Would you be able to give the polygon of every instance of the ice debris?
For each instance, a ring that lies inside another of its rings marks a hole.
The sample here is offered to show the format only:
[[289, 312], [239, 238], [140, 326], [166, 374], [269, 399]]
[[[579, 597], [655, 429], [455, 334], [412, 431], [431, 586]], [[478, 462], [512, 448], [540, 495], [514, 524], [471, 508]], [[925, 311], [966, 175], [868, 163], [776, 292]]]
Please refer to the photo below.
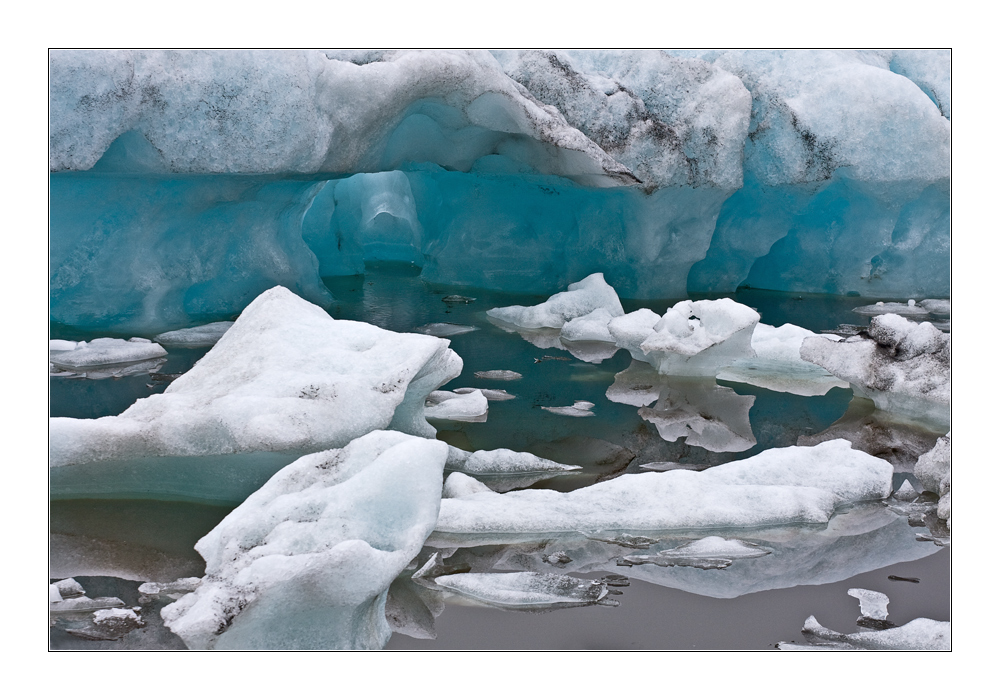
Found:
[[94, 611], [91, 623], [85, 627], [79, 628], [70, 628], [66, 630], [68, 634], [85, 639], [109, 641], [120, 639], [133, 630], [144, 627], [145, 623], [135, 610], [124, 608], [114, 608]]
[[464, 387], [454, 389], [452, 393], [459, 394], [470, 394], [478, 391], [490, 401], [504, 401], [516, 398], [516, 396], [511, 394], [504, 390], [500, 389], [484, 389]]
[[523, 375], [517, 372], [509, 370], [489, 370], [485, 371], [478, 371], [474, 373], [475, 377], [483, 379], [509, 381], [522, 379]]
[[429, 419], [449, 420], [463, 422], [485, 422], [488, 414], [488, 400], [482, 391], [474, 391], [467, 393], [461, 393], [439, 390], [430, 392], [425, 401], [425, 417]]
[[860, 588], [852, 588], [847, 591], [849, 596], [857, 598], [860, 604], [861, 614], [857, 622], [859, 626], [883, 629], [894, 625], [888, 621], [888, 610], [889, 598], [884, 593]]
[[[798, 523], [827, 523], [837, 508], [855, 502], [884, 499], [890, 495], [893, 469], [889, 463], [853, 449], [846, 440], [833, 440], [814, 447], [772, 448], [752, 457], [697, 472], [682, 470], [625, 475], [568, 493], [536, 489], [500, 494], [464, 488], [460, 497], [444, 498], [433, 540], [490, 543], [526, 541], [545, 533], [584, 531], [652, 532], [698, 528], [761, 527]], [[471, 478], [453, 473], [447, 481]]]
[[[907, 303], [889, 302], [877, 302], [876, 304], [863, 306], [854, 308], [853, 312], [861, 315], [870, 316], [876, 316], [889, 313], [905, 317], [926, 317], [932, 312], [911, 299]], [[939, 303], [936, 308], [942, 308]]]
[[112, 338], [97, 338], [90, 341], [79, 341], [70, 349], [68, 341], [50, 340], [50, 363], [58, 368], [73, 370], [83, 370], [111, 365], [130, 364], [165, 356], [167, 352], [158, 344], [142, 338], [134, 338], [127, 340]]
[[332, 319], [325, 311], [278, 286], [255, 298], [225, 335], [194, 367], [160, 393], [138, 401], [120, 415], [88, 420], [59, 417], [50, 419], [50, 464], [54, 466], [147, 456], [196, 455], [249, 452], [306, 451], [341, 446], [370, 431], [387, 428], [429, 437], [436, 433], [423, 416], [426, 395], [460, 373], [463, 361], [448, 347], [448, 341], [417, 334], [397, 334], [365, 323]]
[[447, 337], [469, 333], [480, 329], [476, 326], [472, 326], [448, 323], [430, 323], [414, 329], [414, 332], [430, 335], [437, 337]]
[[925, 490], [938, 494], [939, 498], [937, 512], [937, 517], [941, 520], [946, 521], [949, 531], [951, 526], [951, 438], [950, 433], [938, 439], [933, 448], [919, 457], [914, 468], [914, 475], [920, 482]]
[[449, 451], [444, 443], [389, 431], [374, 431], [339, 449], [307, 455], [281, 470], [195, 545], [206, 562], [206, 574], [198, 588], [162, 610], [163, 621], [192, 648], [269, 649], [382, 648], [391, 634], [385, 615], [386, 594], [391, 583], [421, 549], [438, 516], [443, 468]]
[[947, 427], [950, 423], [951, 380], [951, 336], [941, 332], [928, 322], [914, 323], [894, 313], [873, 317], [866, 333], [837, 341], [821, 337], [806, 337], [801, 346], [802, 359], [820, 366], [849, 383], [857, 395], [871, 398], [877, 407], [891, 413], [898, 413], [923, 421], [936, 428]]
[[215, 345], [218, 341], [234, 324], [230, 321], [223, 321], [162, 333], [154, 336], [153, 340], [163, 345], [188, 348], [209, 347]]
[[487, 312], [489, 317], [523, 328], [548, 328], [561, 329], [568, 321], [586, 316], [598, 309], [604, 309], [610, 317], [621, 316], [624, 312], [615, 290], [605, 281], [602, 273], [594, 273], [580, 281], [569, 285], [566, 292], [557, 293], [541, 304], [532, 307], [516, 306], [494, 308]]
[[192, 592], [197, 589], [201, 582], [201, 577], [184, 577], [171, 582], [145, 582], [138, 587], [139, 593], [145, 596], [177, 596]]
[[487, 606], [511, 610], [530, 611], [543, 611], [592, 605], [618, 605], [617, 601], [607, 600], [608, 590], [607, 584], [594, 580], [584, 580], [562, 575], [527, 572], [511, 573], [467, 573], [439, 576], [433, 579], [436, 585], [447, 591]]
[[449, 455], [445, 469], [449, 472], [458, 472], [475, 477], [471, 482], [481, 481], [488, 485], [490, 490], [501, 493], [517, 488], [523, 488], [539, 481], [582, 470], [579, 466], [562, 464], [525, 452], [517, 452], [504, 448], [493, 450], [481, 450], [470, 453], [454, 447], [449, 447]]

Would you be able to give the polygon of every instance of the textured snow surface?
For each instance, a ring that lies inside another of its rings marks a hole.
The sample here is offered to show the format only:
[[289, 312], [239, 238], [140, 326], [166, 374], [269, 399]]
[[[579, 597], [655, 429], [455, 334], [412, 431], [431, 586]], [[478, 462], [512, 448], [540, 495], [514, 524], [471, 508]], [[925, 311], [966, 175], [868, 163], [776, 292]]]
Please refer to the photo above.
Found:
[[928, 322], [915, 323], [895, 314], [885, 314], [873, 318], [866, 333], [837, 341], [821, 337], [812, 337], [804, 339], [800, 352], [803, 360], [819, 365], [834, 375], [849, 382], [857, 394], [871, 398], [879, 409], [909, 416], [926, 421], [938, 427], [949, 425], [951, 392], [951, 338]]
[[[718, 466], [703, 472], [680, 470], [661, 473], [629, 474], [568, 493], [540, 490], [521, 491], [504, 494], [466, 491], [466, 496], [444, 499], [435, 537], [464, 536], [500, 541], [517, 541], [519, 535], [546, 533], [607, 530], [648, 531], [702, 528], [757, 527], [791, 523], [826, 523], [836, 507], [853, 502], [887, 498], [891, 491], [892, 466], [883, 460], [851, 449], [847, 440], [834, 440], [812, 448], [792, 447], [768, 450], [751, 458]], [[469, 479], [466, 475], [452, 474], [447, 481]]]
[[532, 307], [514, 306], [490, 309], [487, 313], [491, 317], [522, 328], [563, 328], [568, 321], [587, 316], [598, 309], [603, 309], [611, 316], [622, 316], [624, 312], [617, 294], [613, 288], [606, 282], [602, 273], [594, 273], [580, 281], [569, 285], [566, 292], [557, 293], [541, 304]]
[[424, 401], [428, 393], [459, 374], [463, 363], [443, 339], [417, 334], [398, 334], [359, 322], [330, 319], [326, 312], [278, 286], [257, 298], [218, 342], [191, 370], [171, 383], [163, 393], [139, 400], [123, 414], [95, 419], [51, 418], [50, 423], [50, 459], [53, 466], [154, 455], [201, 455], [247, 452], [305, 451], [340, 446], [373, 430], [388, 428], [430, 437], [436, 433], [424, 418]]
[[192, 648], [231, 648], [382, 648], [391, 634], [385, 615], [386, 594], [391, 582], [420, 551], [438, 516], [443, 470], [448, 453], [447, 444], [390, 431], [374, 431], [340, 449], [307, 455], [281, 470], [195, 545], [206, 562], [206, 575], [197, 589], [162, 610], [163, 621]]

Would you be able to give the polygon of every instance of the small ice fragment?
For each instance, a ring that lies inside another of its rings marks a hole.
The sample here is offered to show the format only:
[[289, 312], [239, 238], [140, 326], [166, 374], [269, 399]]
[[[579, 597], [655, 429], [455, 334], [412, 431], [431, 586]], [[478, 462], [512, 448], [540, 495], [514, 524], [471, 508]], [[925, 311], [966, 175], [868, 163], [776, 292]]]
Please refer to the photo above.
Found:
[[143, 627], [145, 623], [134, 610], [123, 608], [115, 608], [94, 611], [92, 623], [88, 627], [66, 629], [69, 634], [89, 640], [115, 640], [120, 639], [133, 630]]
[[50, 584], [50, 603], [61, 602], [63, 599], [60, 592], [58, 588], [55, 584]]
[[852, 588], [848, 590], [848, 595], [856, 598], [860, 601], [861, 617], [869, 619], [882, 621], [887, 620], [887, 607], [889, 603], [889, 598], [883, 593], [866, 589], [858, 588]]
[[191, 577], [187, 578], [181, 578], [169, 583], [146, 582], [140, 585], [138, 590], [141, 594], [149, 596], [165, 595], [189, 593], [195, 590], [201, 582], [201, 578], [197, 577]]
[[414, 329], [415, 332], [438, 337], [446, 337], [468, 333], [479, 329], [478, 327], [448, 323], [431, 323]]
[[920, 306], [922, 307], [932, 314], [941, 315], [950, 315], [950, 300], [934, 299], [925, 299], [920, 302]]
[[919, 495], [907, 479], [893, 495], [894, 498], [900, 501], [909, 502], [915, 501]]
[[590, 410], [595, 404], [585, 401], [575, 401], [573, 406], [563, 407], [541, 407], [542, 409], [555, 414], [572, 417], [586, 417], [596, 415]]
[[128, 342], [135, 343], [151, 343], [152, 341], [148, 339], [139, 337], [133, 337], [128, 339]]
[[50, 352], [50, 361], [61, 369], [77, 369], [138, 362], [164, 356], [168, 353], [158, 344], [149, 342], [133, 342], [121, 339], [105, 338], [98, 338], [88, 342], [79, 343], [74, 350]]
[[470, 394], [474, 392], [479, 391], [486, 397], [488, 401], [504, 401], [516, 398], [516, 396], [509, 393], [504, 390], [492, 389], [479, 389], [466, 387], [464, 388], [457, 388], [453, 390], [453, 393], [458, 394]]
[[481, 379], [502, 380], [509, 381], [522, 379], [523, 375], [517, 372], [506, 370], [490, 370], [488, 371], [483, 371], [475, 372], [474, 376]]
[[630, 565], [638, 565], [650, 563], [663, 567], [684, 566], [705, 569], [721, 569], [728, 568], [734, 560], [758, 558], [770, 554], [769, 550], [749, 542], [736, 539], [727, 539], [716, 536], [711, 536], [650, 555], [631, 555], [622, 558]]
[[561, 568], [565, 567], [565, 565], [573, 561], [563, 550], [542, 556], [542, 561], [556, 567]]
[[652, 462], [640, 465], [639, 466], [640, 469], [662, 472], [680, 469], [684, 470], [701, 471], [708, 468], [711, 465], [703, 464], [694, 465], [675, 462]]
[[615, 534], [596, 533], [592, 534], [581, 533], [588, 539], [596, 541], [603, 542], [633, 549], [647, 549], [653, 544], [659, 542], [659, 540], [643, 536], [633, 536], [625, 533]]
[[630, 584], [628, 577], [618, 574], [608, 574], [601, 578], [599, 581], [611, 587], [628, 587]]
[[62, 598], [71, 598], [81, 596], [85, 594], [85, 591], [81, 585], [73, 578], [69, 578], [58, 581], [53, 584], [58, 590]]
[[867, 316], [874, 316], [892, 313], [902, 316], [927, 316], [929, 311], [921, 306], [916, 304], [915, 300], [910, 300], [906, 303], [892, 302], [877, 302], [876, 304], [857, 307], [851, 310], [855, 313]]
[[569, 361], [573, 358], [554, 356], [549, 355], [545, 355], [540, 358], [534, 358], [534, 363], [540, 363], [546, 361]]
[[55, 339], [49, 341], [49, 353], [67, 352], [75, 349], [81, 344], [75, 341], [71, 341]]
[[442, 420], [450, 420], [464, 422], [486, 422], [488, 410], [488, 401], [481, 391], [460, 394], [447, 391], [433, 391], [428, 394], [425, 404], [425, 417]]
[[466, 304], [476, 301], [476, 298], [473, 298], [460, 295], [449, 295], [442, 298], [442, 301], [449, 304], [455, 304], [459, 303]]
[[70, 613], [89, 612], [106, 608], [120, 608], [124, 606], [124, 602], [116, 597], [101, 597], [93, 599], [86, 596], [77, 596], [79, 597], [65, 599], [58, 602], [50, 603], [50, 613]]

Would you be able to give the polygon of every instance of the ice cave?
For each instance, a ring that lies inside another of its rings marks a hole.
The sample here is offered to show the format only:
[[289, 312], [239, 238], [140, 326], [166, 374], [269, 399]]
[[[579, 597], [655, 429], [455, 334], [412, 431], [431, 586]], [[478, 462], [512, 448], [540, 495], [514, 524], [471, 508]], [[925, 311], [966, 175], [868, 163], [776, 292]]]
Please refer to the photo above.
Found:
[[951, 645], [951, 51], [915, 50], [237, 50], [54, 50], [49, 52], [49, 519], [50, 649], [949, 649]]

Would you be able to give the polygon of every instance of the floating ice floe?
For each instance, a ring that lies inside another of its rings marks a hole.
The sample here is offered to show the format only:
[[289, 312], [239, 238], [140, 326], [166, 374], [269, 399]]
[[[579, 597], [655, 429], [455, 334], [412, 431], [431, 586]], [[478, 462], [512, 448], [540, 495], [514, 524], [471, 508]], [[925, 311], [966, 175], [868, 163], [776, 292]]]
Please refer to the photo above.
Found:
[[233, 322], [223, 321], [162, 333], [154, 336], [153, 340], [163, 345], [188, 348], [209, 347], [215, 345], [218, 341], [232, 326]]
[[459, 394], [470, 394], [476, 392], [480, 392], [486, 397], [488, 401], [504, 401], [516, 398], [516, 396], [509, 393], [504, 390], [492, 389], [484, 389], [464, 387], [454, 389], [452, 393]]
[[468, 297], [460, 295], [449, 295], [442, 298], [442, 300], [447, 304], [468, 304], [476, 301], [476, 298]]
[[[915, 317], [927, 317], [931, 312], [920, 304], [917, 304], [915, 300], [911, 299], [907, 303], [889, 302], [877, 302], [876, 304], [857, 307], [852, 310], [855, 313], [867, 316], [876, 316], [889, 313], [895, 314], [900, 316]], [[939, 304], [936, 308], [941, 308]]]
[[933, 427], [947, 429], [950, 423], [951, 383], [950, 379], [951, 349], [950, 335], [943, 333], [927, 322], [915, 323], [895, 314], [886, 314], [872, 318], [867, 333], [837, 341], [821, 337], [806, 338], [801, 345], [801, 359], [821, 366], [836, 376], [849, 382], [856, 395], [871, 398], [877, 407], [891, 413], [898, 413], [926, 422]]
[[478, 371], [474, 373], [475, 377], [482, 379], [509, 381], [522, 379], [523, 375], [517, 372], [509, 370], [489, 370], [485, 371]]
[[[800, 350], [803, 340], [818, 335], [808, 330], [791, 324], [785, 324], [778, 328], [758, 322], [753, 332], [751, 345], [756, 357], [739, 359], [716, 374], [718, 379], [745, 383], [775, 391], [785, 392], [803, 396], [825, 395], [833, 387], [849, 388], [849, 382], [834, 376], [821, 367], [801, 359]], [[833, 340], [840, 340], [836, 335], [820, 335]]]
[[924, 489], [935, 493], [939, 495], [937, 514], [938, 518], [947, 522], [949, 530], [951, 526], [951, 439], [949, 434], [938, 439], [934, 447], [917, 460], [914, 470], [914, 476], [919, 479]]
[[647, 555], [624, 555], [618, 563], [629, 566], [651, 564], [662, 567], [683, 566], [705, 569], [722, 569], [730, 567], [734, 560], [758, 558], [770, 554], [769, 550], [754, 544], [736, 539], [727, 539], [716, 536], [711, 536], [673, 548]]
[[525, 452], [516, 452], [508, 449], [482, 450], [470, 453], [454, 447], [449, 447], [449, 454], [445, 470], [449, 472], [458, 472], [469, 475], [486, 484], [490, 490], [501, 493], [517, 488], [522, 488], [542, 480], [582, 470], [579, 466], [562, 464]]
[[565, 324], [573, 319], [586, 316], [598, 309], [604, 309], [611, 317], [620, 316], [624, 313], [616, 292], [604, 279], [603, 273], [594, 273], [580, 281], [569, 285], [566, 291], [555, 294], [541, 304], [531, 307], [517, 306], [491, 308], [487, 313], [489, 317], [522, 328], [534, 329], [541, 328], [562, 329]]
[[435, 431], [424, 419], [424, 402], [428, 393], [461, 373], [462, 360], [448, 348], [449, 341], [422, 335], [393, 333], [365, 323], [332, 319], [325, 311], [278, 286], [254, 299], [226, 334], [194, 367], [160, 393], [140, 400], [120, 415], [88, 420], [59, 417], [50, 419], [50, 465], [55, 466], [148, 456], [199, 455], [258, 452], [307, 451], [339, 446], [373, 430], [388, 428], [433, 438]]
[[[436, 543], [496, 543], [529, 541], [547, 533], [586, 531], [658, 532], [706, 528], [744, 528], [828, 522], [837, 508], [851, 503], [888, 498], [891, 492], [893, 467], [887, 462], [852, 449], [846, 440], [833, 440], [814, 447], [790, 447], [768, 450], [752, 457], [699, 472], [680, 470], [625, 475], [568, 493], [537, 489], [500, 494], [464, 487], [459, 497], [445, 498], [432, 540]], [[451, 474], [447, 482], [473, 480], [464, 474]]]
[[124, 602], [116, 597], [99, 597], [93, 599], [85, 595], [85, 590], [74, 578], [67, 578], [49, 585], [49, 604], [50, 614], [75, 614], [124, 607]]
[[822, 626], [813, 615], [807, 618], [802, 629], [806, 644], [782, 642], [777, 647], [783, 650], [951, 650], [951, 623], [922, 618], [917, 618], [906, 624], [897, 627], [887, 620], [888, 597], [881, 593], [864, 589], [849, 589], [848, 594], [859, 599], [861, 607], [861, 616], [858, 620], [858, 627], [867, 628], [852, 634], [843, 634]]
[[429, 419], [449, 420], [463, 422], [485, 422], [488, 414], [488, 401], [483, 392], [478, 390], [467, 393], [462, 393], [438, 390], [429, 393], [425, 402], [424, 416]]
[[944, 299], [924, 299], [918, 304], [923, 308], [932, 314], [939, 315], [950, 315], [950, 300]]
[[472, 326], [448, 323], [431, 323], [426, 325], [415, 328], [414, 332], [430, 335], [437, 337], [446, 337], [463, 334], [479, 330], [478, 326]]
[[541, 406], [541, 409], [557, 415], [572, 417], [587, 417], [596, 415], [590, 410], [594, 407], [593, 403], [585, 401], [575, 401], [572, 406], [552, 407]]
[[662, 374], [675, 375], [715, 376], [719, 370], [740, 360], [755, 357], [751, 340], [760, 317], [757, 311], [728, 299], [677, 302], [661, 318], [651, 311], [643, 309], [612, 320], [607, 327], [619, 346], [628, 350], [634, 359], [649, 363]]
[[177, 597], [181, 595], [189, 593], [197, 589], [201, 582], [201, 577], [187, 577], [178, 579], [172, 582], [145, 582], [138, 587], [139, 593], [145, 596], [166, 596]]
[[285, 467], [194, 546], [206, 561], [206, 573], [197, 589], [162, 610], [163, 621], [192, 648], [312, 648], [381, 648], [392, 634], [384, 616], [387, 591], [394, 579], [419, 552], [438, 517], [443, 469], [448, 453], [447, 444], [390, 431], [374, 431], [339, 449], [308, 455]]
[[145, 623], [135, 610], [126, 608], [114, 608], [94, 611], [91, 623], [81, 628], [70, 628], [66, 630], [68, 634], [85, 639], [99, 641], [106, 641], [119, 640], [131, 631], [144, 627]]
[[58, 367], [78, 370], [118, 364], [133, 363], [165, 356], [167, 352], [158, 344], [143, 338], [132, 338], [128, 340], [109, 338], [99, 338], [89, 341], [78, 341], [73, 348], [69, 348], [70, 341], [50, 340], [50, 363]]
[[594, 580], [584, 580], [562, 575], [527, 572], [511, 573], [463, 573], [438, 576], [433, 579], [433, 583], [445, 591], [482, 605], [510, 610], [529, 611], [543, 611], [592, 605], [618, 606], [618, 602], [608, 598], [607, 584]]

